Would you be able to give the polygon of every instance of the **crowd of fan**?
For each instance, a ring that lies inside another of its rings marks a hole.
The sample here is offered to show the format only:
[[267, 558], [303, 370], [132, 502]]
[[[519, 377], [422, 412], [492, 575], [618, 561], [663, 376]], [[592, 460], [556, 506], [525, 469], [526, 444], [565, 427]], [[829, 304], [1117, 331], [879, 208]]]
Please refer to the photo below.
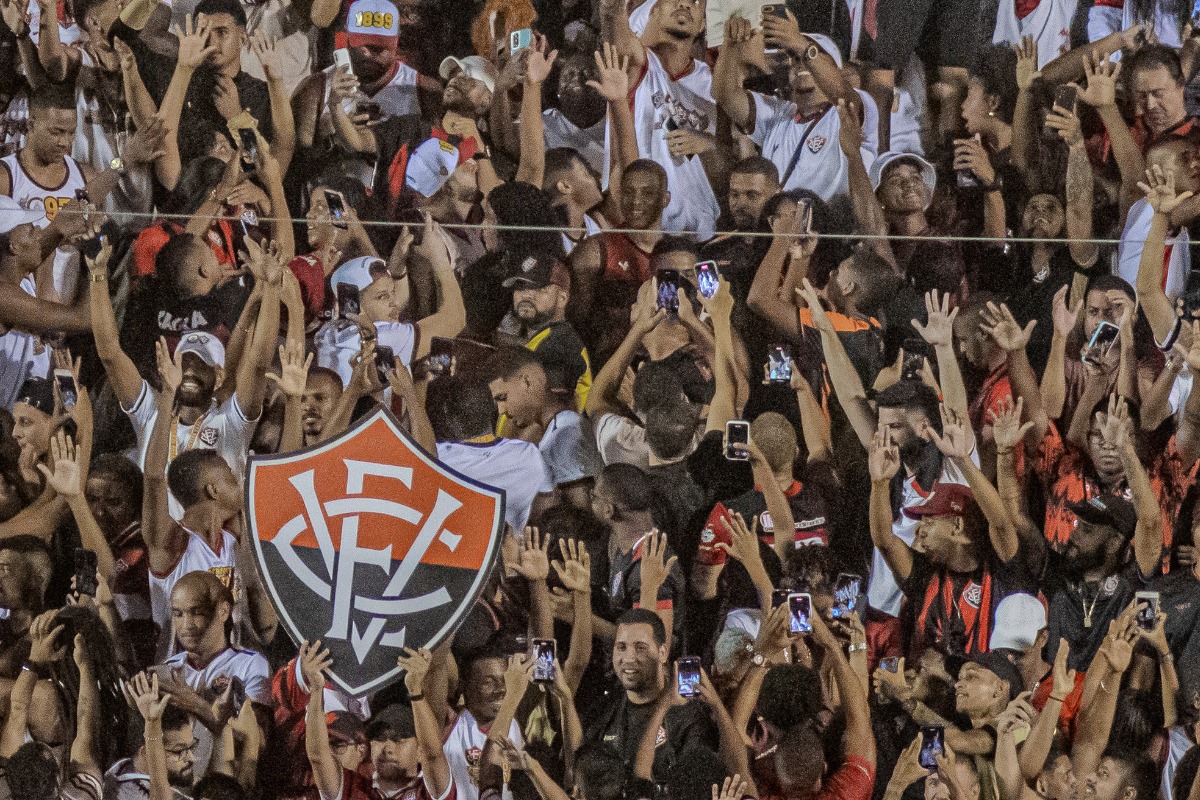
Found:
[[[1191, 264], [1191, 230], [1200, 224], [1200, 115], [1189, 88], [1200, 69], [1200, 20], [1186, 0], [341, 0], [0, 0], [0, 463], [0, 798], [431, 800], [767, 800], [1200, 800], [1200, 490], [1195, 479], [1200, 448], [1200, 277]], [[322, 641], [293, 642], [258, 569], [243, 486], [250, 456], [296, 452], [336, 438], [382, 404], [442, 464], [505, 493], [502, 555], [453, 635], [435, 647], [396, 650], [401, 679], [364, 698], [339, 689], [336, 661]]]

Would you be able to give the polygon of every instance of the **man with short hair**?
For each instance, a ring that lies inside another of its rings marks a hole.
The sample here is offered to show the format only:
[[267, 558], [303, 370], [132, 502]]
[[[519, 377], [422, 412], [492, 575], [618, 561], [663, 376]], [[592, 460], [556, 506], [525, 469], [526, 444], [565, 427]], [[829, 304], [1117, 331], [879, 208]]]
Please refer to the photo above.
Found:
[[301, 398], [301, 414], [303, 441], [305, 447], [315, 445], [324, 439], [325, 428], [335, 409], [344, 389], [342, 381], [337, 372], [331, 369], [317, 366], [309, 369], [304, 392]]
[[[185, 796], [190, 796], [195, 779], [194, 768], [194, 752], [197, 742], [193, 731], [194, 719], [174, 704], [167, 704], [161, 715], [162, 745], [166, 752], [167, 778], [173, 790]], [[113, 764], [104, 776], [104, 797], [108, 800], [143, 800], [150, 796], [150, 766], [147, 754], [147, 744], [143, 741], [133, 758], [125, 758]]]
[[551, 197], [554, 206], [562, 209], [566, 215], [567, 227], [574, 230], [583, 229], [583, 234], [563, 231], [564, 250], [569, 255], [584, 238], [598, 234], [604, 226], [593, 216], [605, 201], [605, 196], [598, 174], [578, 150], [562, 147], [549, 150], [545, 153], [544, 173], [542, 187]]
[[1192, 131], [1196, 120], [1187, 113], [1184, 97], [1185, 81], [1177, 52], [1172, 48], [1159, 44], [1149, 44], [1135, 50], [1123, 65], [1134, 102], [1135, 124], [1132, 130], [1144, 153], [1156, 142], [1166, 135], [1185, 135]]

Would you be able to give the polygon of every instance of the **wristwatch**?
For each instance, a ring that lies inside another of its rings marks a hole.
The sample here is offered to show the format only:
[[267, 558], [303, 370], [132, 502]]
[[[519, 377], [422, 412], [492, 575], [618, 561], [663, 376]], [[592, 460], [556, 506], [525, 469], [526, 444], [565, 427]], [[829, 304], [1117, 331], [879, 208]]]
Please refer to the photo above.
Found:
[[820, 52], [820, 48], [815, 44], [810, 44], [802, 54], [802, 60], [807, 63], [816, 58]]
[[125, 165], [122, 158], [118, 157], [115, 157], [110, 161], [109, 168], [121, 175], [125, 175], [126, 172]]
[[766, 660], [765, 656], [761, 653], [755, 652], [751, 658], [751, 662], [753, 666], [762, 667], [766, 665]]

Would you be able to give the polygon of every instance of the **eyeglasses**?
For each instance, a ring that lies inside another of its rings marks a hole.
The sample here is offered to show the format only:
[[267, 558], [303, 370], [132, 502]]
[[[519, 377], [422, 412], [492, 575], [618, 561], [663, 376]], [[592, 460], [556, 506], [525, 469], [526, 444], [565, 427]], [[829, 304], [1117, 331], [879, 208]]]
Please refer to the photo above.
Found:
[[194, 740], [191, 744], [180, 748], [168, 749], [165, 751], [167, 755], [178, 759], [182, 758], [186, 755], [192, 754], [196, 747], [196, 743]]

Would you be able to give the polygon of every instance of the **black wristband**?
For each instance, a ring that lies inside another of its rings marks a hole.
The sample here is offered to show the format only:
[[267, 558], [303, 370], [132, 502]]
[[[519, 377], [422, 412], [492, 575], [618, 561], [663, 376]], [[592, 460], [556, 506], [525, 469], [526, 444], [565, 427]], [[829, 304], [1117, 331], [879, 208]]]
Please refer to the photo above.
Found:
[[409, 700], [410, 704], [413, 703], [424, 700], [424, 696], [422, 692], [421, 694], [414, 695], [409, 695]]

